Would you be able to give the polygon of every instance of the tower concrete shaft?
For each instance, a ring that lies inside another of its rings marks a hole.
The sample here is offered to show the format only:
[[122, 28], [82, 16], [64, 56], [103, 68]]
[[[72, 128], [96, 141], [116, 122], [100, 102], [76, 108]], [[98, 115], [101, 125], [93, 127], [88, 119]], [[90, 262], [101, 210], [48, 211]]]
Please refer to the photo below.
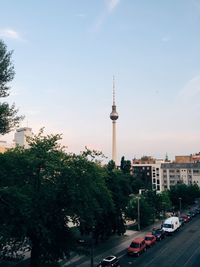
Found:
[[117, 160], [116, 143], [116, 121], [118, 118], [119, 117], [117, 111], [116, 112], [115, 97], [115, 80], [113, 76], [113, 99], [112, 112], [110, 114], [110, 118], [112, 121], [112, 159], [115, 163], [115, 165]]
[[116, 120], [113, 120], [112, 123], [112, 159], [116, 164], [117, 158], [116, 143]]

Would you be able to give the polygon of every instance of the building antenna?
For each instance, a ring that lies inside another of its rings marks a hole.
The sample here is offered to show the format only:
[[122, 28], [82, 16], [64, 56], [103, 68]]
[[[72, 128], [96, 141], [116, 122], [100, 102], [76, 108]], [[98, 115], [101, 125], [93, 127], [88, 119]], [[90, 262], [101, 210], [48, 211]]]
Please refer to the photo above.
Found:
[[115, 76], [113, 74], [113, 105], [115, 105]]

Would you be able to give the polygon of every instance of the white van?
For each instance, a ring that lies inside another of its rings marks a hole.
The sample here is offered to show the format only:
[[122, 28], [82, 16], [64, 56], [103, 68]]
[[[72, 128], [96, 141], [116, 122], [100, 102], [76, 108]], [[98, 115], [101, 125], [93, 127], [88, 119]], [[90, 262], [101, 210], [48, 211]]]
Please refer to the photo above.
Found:
[[167, 234], [171, 234], [178, 230], [180, 226], [179, 218], [174, 216], [175, 217], [170, 217], [165, 220], [162, 226], [162, 228]]

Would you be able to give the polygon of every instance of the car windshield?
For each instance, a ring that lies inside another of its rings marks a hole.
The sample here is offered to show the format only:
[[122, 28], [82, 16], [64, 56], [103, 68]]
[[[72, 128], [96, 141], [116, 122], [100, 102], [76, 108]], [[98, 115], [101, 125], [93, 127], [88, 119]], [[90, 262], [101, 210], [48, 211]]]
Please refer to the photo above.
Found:
[[172, 228], [172, 225], [170, 224], [164, 224], [163, 227], [166, 228]]
[[132, 248], [139, 248], [140, 247], [139, 243], [132, 242], [130, 246]]
[[160, 229], [156, 230], [155, 234], [156, 233], [157, 234], [161, 234], [162, 232]]
[[153, 239], [151, 238], [153, 237], [147, 236], [146, 235], [145, 240], [149, 241]]

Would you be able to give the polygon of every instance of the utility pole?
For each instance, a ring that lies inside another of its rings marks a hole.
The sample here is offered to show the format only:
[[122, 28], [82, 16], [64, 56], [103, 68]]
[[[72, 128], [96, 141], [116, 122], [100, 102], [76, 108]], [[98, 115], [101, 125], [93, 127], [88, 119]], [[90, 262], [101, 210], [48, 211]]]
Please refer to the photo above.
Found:
[[140, 198], [138, 195], [137, 199], [138, 199], [137, 205], [138, 203], [138, 231], [140, 231]]
[[182, 199], [183, 198], [179, 197], [179, 212], [181, 216], [181, 208], [182, 210], [181, 203]]

